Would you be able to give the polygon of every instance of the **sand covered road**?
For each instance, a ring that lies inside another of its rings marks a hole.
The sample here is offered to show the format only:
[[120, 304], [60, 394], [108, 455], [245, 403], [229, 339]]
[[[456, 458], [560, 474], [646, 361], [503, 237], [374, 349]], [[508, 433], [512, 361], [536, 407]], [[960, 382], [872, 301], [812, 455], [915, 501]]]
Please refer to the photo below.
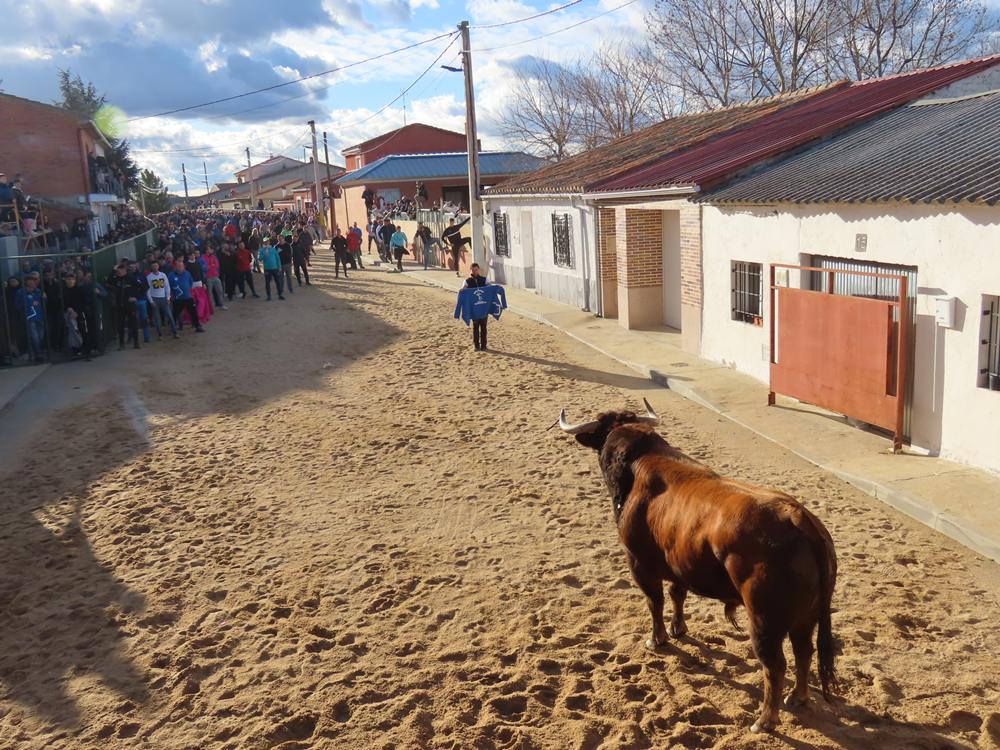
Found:
[[[336, 283], [320, 264], [315, 285], [283, 302], [239, 301], [212, 321], [207, 333], [90, 363], [53, 369], [39, 388], [80, 386], [79, 398], [50, 398], [3, 469], [0, 534], [0, 747], [5, 748], [661, 748], [1000, 748], [1000, 577], [997, 567], [746, 431], [659, 388], [543, 326], [510, 315], [489, 329], [494, 353], [475, 354], [465, 327], [449, 320], [453, 296], [376, 270]], [[841, 644], [842, 700], [783, 717], [777, 734], [763, 738], [747, 734], [761, 697], [761, 680], [745, 635], [729, 626], [718, 603], [689, 598], [689, 635], [654, 655], [641, 648], [649, 627], [645, 603], [628, 576], [594, 455], [548, 426], [563, 405], [576, 420], [644, 397], [663, 415], [662, 434], [691, 455], [742, 479], [776, 486], [800, 497], [833, 532], [841, 563], [833, 626]]]

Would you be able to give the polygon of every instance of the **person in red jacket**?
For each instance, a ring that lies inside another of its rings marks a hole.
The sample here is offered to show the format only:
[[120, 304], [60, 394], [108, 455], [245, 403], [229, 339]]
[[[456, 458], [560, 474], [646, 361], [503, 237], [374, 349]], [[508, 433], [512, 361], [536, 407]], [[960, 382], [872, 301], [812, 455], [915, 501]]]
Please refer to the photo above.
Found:
[[249, 285], [250, 290], [254, 298], [259, 298], [259, 295], [255, 291], [252, 271], [253, 265], [253, 256], [250, 250], [246, 246], [243, 241], [240, 240], [236, 254], [236, 261], [237, 279], [242, 299], [246, 298], [246, 286]]
[[348, 254], [349, 259], [353, 269], [364, 268], [361, 259], [361, 236], [360, 231], [356, 232], [351, 228], [346, 235]]

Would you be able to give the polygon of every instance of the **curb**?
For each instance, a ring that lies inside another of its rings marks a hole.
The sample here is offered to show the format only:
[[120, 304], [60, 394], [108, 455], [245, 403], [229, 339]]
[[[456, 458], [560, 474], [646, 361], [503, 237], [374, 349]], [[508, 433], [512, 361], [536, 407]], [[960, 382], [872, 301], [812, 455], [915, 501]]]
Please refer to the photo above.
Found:
[[[562, 328], [542, 316], [510, 306], [509, 312], [553, 328], [609, 358], [639, 373], [654, 383], [722, 416], [743, 428], [781, 447], [817, 467], [834, 475], [859, 490], [933, 529], [992, 561], [1000, 563], [1000, 540], [991, 539], [983, 535], [967, 520], [930, 506], [919, 497], [881, 482], [852, 474], [774, 438], [719, 407], [700, 394], [694, 386], [645, 365], [625, 360]], [[422, 284], [448, 290], [445, 285], [430, 279], [417, 278]]]
[[11, 394], [3, 404], [0, 404], [0, 416], [17, 401], [19, 396], [27, 390], [52, 366], [50, 362], [39, 365], [30, 365], [34, 371], [34, 375], [28, 379], [15, 391]]

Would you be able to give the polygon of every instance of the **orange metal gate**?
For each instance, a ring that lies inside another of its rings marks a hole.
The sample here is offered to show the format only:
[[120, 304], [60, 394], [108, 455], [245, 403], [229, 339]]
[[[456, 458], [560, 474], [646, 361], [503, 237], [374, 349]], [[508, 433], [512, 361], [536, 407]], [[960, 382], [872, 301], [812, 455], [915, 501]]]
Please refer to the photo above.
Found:
[[[792, 397], [892, 431], [895, 452], [901, 451], [904, 435], [904, 408], [908, 376], [908, 329], [911, 324], [907, 308], [907, 278], [901, 275], [778, 264], [770, 266], [771, 355], [769, 404], [773, 406], [776, 393]], [[775, 284], [775, 270], [780, 269], [830, 274], [827, 289], [834, 290], [834, 274], [898, 279], [899, 297], [893, 300], [877, 300], [783, 286]]]

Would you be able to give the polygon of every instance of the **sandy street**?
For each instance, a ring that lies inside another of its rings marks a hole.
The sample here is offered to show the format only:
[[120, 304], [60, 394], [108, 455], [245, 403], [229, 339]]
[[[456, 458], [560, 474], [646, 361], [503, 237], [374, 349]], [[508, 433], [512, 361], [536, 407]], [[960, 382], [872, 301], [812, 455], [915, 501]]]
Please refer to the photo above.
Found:
[[[282, 301], [237, 300], [210, 323], [207, 333], [52, 370], [45, 377], [83, 384], [48, 400], [3, 468], [0, 534], [0, 748], [359, 748], [707, 748], [1000, 748], [1000, 568], [764, 441], [541, 325], [510, 315], [490, 327], [491, 354], [474, 354], [466, 327], [451, 319], [455, 296], [401, 277], [370, 270], [336, 282], [321, 261], [316, 285]], [[678, 447], [725, 473], [792, 492], [820, 516], [834, 536], [840, 561], [833, 628], [840, 643], [841, 699], [783, 715], [777, 734], [762, 738], [747, 733], [761, 698], [761, 679], [746, 636], [724, 621], [721, 604], [689, 598], [689, 635], [654, 655], [641, 647], [650, 630], [645, 602], [629, 578], [595, 455], [549, 426], [563, 405], [572, 420], [589, 419], [604, 408], [638, 407], [645, 395], [665, 419], [659, 431]]]

